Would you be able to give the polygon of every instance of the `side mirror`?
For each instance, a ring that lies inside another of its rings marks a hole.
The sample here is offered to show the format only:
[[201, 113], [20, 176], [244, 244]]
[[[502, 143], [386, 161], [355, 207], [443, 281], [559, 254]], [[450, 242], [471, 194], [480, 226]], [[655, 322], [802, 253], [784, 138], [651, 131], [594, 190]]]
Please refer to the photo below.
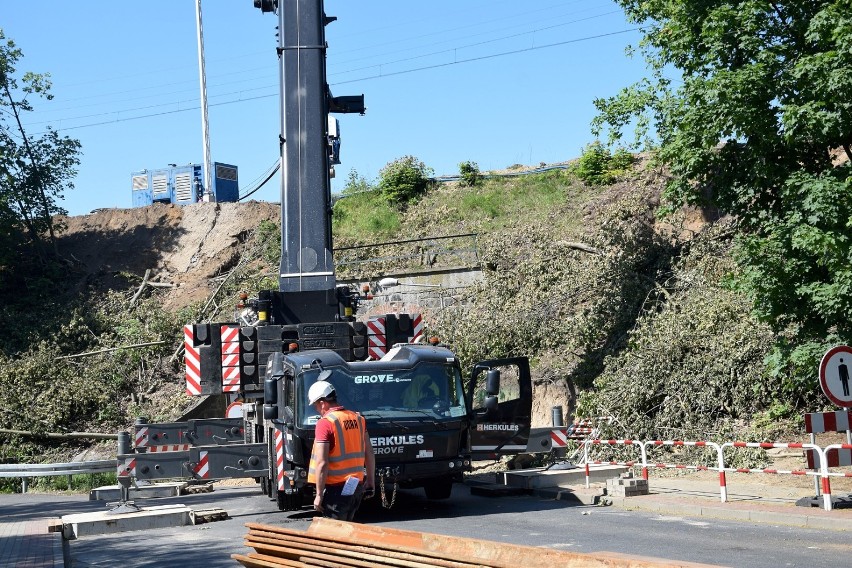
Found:
[[486, 379], [486, 394], [490, 397], [494, 397], [496, 402], [496, 398], [499, 394], [501, 372], [497, 369], [491, 369], [487, 372]]
[[264, 420], [274, 420], [279, 418], [278, 413], [278, 378], [268, 378], [264, 380], [264, 393], [263, 416]]
[[484, 406], [485, 410], [484, 417], [487, 420], [495, 420], [499, 417], [498, 402], [498, 397], [493, 395], [486, 397], [484, 401]]
[[497, 410], [498, 406], [498, 396], [487, 396], [484, 401], [484, 406], [487, 412], [491, 413]]

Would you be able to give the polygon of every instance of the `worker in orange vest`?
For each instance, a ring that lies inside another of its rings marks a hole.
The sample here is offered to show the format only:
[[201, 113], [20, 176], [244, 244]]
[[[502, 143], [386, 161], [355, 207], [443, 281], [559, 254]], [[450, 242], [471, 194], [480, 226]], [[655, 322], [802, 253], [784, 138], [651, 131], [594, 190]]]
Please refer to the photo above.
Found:
[[375, 484], [375, 458], [364, 418], [356, 412], [347, 410], [337, 402], [337, 396], [333, 384], [320, 380], [311, 385], [308, 394], [309, 401], [321, 416], [315, 427], [315, 437], [307, 480], [316, 486], [314, 508], [325, 517], [348, 521], [352, 520], [363, 498], [373, 497]]

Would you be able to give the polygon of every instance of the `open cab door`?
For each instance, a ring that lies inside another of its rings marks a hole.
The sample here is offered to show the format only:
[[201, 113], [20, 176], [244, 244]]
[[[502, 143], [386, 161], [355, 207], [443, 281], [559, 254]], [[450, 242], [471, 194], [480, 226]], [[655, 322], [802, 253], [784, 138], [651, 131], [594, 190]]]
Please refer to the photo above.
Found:
[[474, 366], [468, 386], [468, 402], [473, 414], [471, 432], [471, 451], [474, 459], [494, 459], [502, 455], [514, 455], [526, 451], [530, 433], [532, 401], [532, 387], [528, 357], [481, 361]]

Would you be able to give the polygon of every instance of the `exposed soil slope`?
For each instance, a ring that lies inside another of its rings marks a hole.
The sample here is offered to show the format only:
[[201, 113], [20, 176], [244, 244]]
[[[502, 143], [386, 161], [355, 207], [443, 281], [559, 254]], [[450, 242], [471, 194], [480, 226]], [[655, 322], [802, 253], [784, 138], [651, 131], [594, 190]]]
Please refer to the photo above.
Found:
[[172, 284], [165, 297], [165, 309], [174, 310], [206, 297], [209, 292], [208, 280], [226, 270], [238, 261], [239, 245], [262, 220], [278, 221], [281, 209], [277, 204], [251, 201], [244, 203], [205, 203], [186, 206], [158, 205], [129, 209], [102, 209], [88, 215], [63, 218], [68, 229], [60, 235], [59, 244], [61, 254], [72, 261], [83, 273], [83, 279], [70, 285], [82, 286], [93, 285], [98, 289], [126, 289], [140, 282], [146, 270], [151, 270], [150, 281]]

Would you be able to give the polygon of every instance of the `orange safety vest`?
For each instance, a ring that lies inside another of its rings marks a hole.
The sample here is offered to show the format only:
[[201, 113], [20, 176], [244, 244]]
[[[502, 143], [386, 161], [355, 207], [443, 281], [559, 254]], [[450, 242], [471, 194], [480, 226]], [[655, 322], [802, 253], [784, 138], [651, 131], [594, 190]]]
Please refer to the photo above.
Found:
[[[333, 448], [329, 451], [328, 465], [327, 484], [340, 484], [345, 482], [348, 477], [357, 477], [361, 482], [364, 478], [365, 466], [365, 458], [366, 426], [365, 419], [358, 413], [348, 410], [337, 410], [329, 412], [322, 418], [330, 421], [334, 427], [335, 441]], [[316, 483], [317, 470], [314, 457], [312, 453], [308, 474], [308, 483]]]

